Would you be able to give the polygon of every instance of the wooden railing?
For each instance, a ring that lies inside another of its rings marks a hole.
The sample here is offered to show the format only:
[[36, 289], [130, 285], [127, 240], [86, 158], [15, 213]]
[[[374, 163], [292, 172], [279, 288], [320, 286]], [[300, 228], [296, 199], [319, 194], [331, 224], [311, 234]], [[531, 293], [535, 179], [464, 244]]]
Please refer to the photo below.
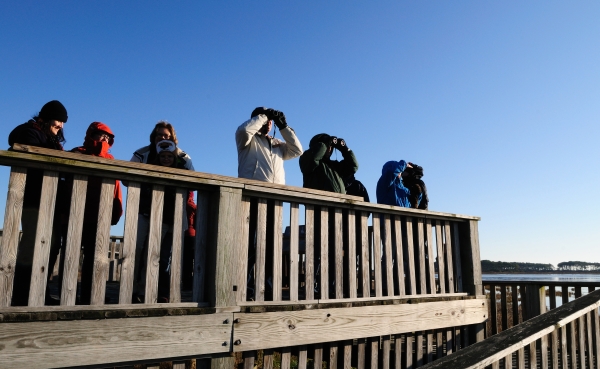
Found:
[[[258, 364], [268, 368], [276, 356], [285, 368], [291, 359], [298, 360], [300, 368], [320, 367], [320, 360], [330, 364], [385, 366], [393, 356], [397, 368], [416, 367], [483, 339], [483, 323], [487, 318], [487, 302], [482, 292], [477, 217], [416, 210], [366, 203], [357, 197], [281, 185], [16, 145], [16, 151], [0, 151], [0, 165], [12, 166], [0, 253], [0, 313], [2, 328], [0, 362], [20, 366], [51, 367], [93, 365], [155, 361], [208, 355], [215, 365], [233, 367], [234, 355], [248, 367]], [[44, 169], [44, 184], [36, 240], [28, 306], [11, 307], [21, 207], [28, 168]], [[65, 262], [59, 306], [44, 306], [49, 247], [58, 172], [74, 177], [65, 249]], [[94, 260], [91, 305], [76, 305], [85, 188], [89, 176], [103, 177]], [[153, 185], [144, 304], [131, 305], [139, 202], [141, 182]], [[109, 253], [110, 215], [114, 180], [127, 181], [124, 234], [119, 259], [118, 297], [106, 306]], [[174, 188], [177, 194], [172, 239], [169, 304], [156, 304], [164, 187]], [[184, 200], [187, 190], [197, 191], [196, 235], [193, 289], [184, 301], [181, 286]], [[36, 342], [36, 346], [20, 345], [24, 332], [33, 332], [28, 339]], [[283, 232], [289, 226], [285, 249]], [[94, 331], [94, 339], [85, 338]]]
[[468, 368], [483, 368], [489, 365], [493, 368], [564, 368], [597, 368], [600, 363], [600, 326], [598, 312], [600, 305], [600, 290], [596, 290], [550, 311], [532, 318], [522, 323], [483, 340], [453, 355], [434, 362], [425, 366], [426, 369], [441, 368], [447, 369]]

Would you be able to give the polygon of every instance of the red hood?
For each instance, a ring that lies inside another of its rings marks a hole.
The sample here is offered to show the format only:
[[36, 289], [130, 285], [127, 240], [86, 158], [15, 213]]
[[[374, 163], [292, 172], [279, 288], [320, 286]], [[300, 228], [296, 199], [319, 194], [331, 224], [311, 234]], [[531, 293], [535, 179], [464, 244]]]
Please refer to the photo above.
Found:
[[97, 130], [102, 131], [109, 134], [111, 137], [108, 142], [109, 146], [113, 147], [112, 146], [114, 143], [114, 134], [110, 128], [105, 124], [101, 122], [95, 122], [91, 123], [86, 132], [86, 134], [84, 142], [84, 146], [86, 146], [86, 141], [91, 140], [92, 140], [92, 136]]

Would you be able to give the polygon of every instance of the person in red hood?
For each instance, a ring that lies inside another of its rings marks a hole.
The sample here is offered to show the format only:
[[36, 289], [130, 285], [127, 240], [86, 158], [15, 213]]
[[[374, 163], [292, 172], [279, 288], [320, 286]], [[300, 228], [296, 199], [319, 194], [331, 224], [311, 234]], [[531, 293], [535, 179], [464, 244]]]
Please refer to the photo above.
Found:
[[[83, 263], [81, 277], [81, 289], [80, 302], [83, 304], [90, 304], [96, 237], [102, 180], [101, 177], [89, 176], [88, 182], [84, 215], [82, 240], [83, 252]], [[105, 124], [101, 122], [92, 122], [87, 130], [83, 145], [75, 148], [70, 151], [73, 152], [110, 159], [115, 159], [108, 151], [114, 143], [114, 135], [111, 129]], [[117, 179], [115, 182], [112, 211], [111, 225], [117, 224], [123, 212], [121, 187], [120, 183]]]

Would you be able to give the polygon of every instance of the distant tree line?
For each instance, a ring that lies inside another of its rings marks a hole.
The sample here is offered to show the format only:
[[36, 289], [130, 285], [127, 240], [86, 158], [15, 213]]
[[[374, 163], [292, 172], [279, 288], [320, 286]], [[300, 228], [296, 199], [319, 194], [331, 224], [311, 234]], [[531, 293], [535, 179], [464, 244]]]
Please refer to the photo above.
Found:
[[551, 264], [534, 263], [516, 262], [498, 262], [487, 260], [481, 260], [482, 272], [532, 272], [549, 271], [553, 271], [557, 269]]
[[600, 263], [595, 263], [576, 261], [569, 261], [567, 262], [562, 262], [558, 264], [558, 270], [573, 271], [600, 271]]
[[592, 271], [600, 272], [600, 263], [576, 261], [560, 262], [556, 267], [551, 264], [517, 262], [504, 262], [498, 261], [498, 262], [487, 260], [481, 260], [482, 272], [497, 272], [518, 273], [533, 272], [556, 271], [584, 271], [588, 272]]

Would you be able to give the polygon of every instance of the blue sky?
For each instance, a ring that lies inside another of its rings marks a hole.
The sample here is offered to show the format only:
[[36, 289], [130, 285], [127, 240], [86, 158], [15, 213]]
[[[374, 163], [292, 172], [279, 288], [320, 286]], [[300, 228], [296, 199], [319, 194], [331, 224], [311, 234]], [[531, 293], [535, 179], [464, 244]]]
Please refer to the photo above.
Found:
[[[432, 210], [481, 216], [480, 231], [482, 259], [557, 263], [569, 260], [600, 261], [599, 201], [600, 73], [600, 2], [594, 1], [562, 2], [555, 1], [503, 2], [461, 1], [292, 2], [262, 1], [244, 2], [150, 1], [20, 1], [0, 4], [0, 106], [5, 134], [37, 112], [45, 102], [57, 98], [68, 108], [69, 120], [65, 128], [67, 150], [82, 143], [86, 127], [93, 121], [103, 121], [117, 133], [113, 156], [128, 160], [134, 150], [147, 144], [149, 133], [156, 121], [166, 118], [176, 126], [181, 148], [190, 154], [198, 171], [236, 176], [238, 165], [233, 133], [257, 105], [283, 110], [306, 148], [312, 135], [324, 132], [344, 138], [361, 163], [356, 177], [364, 183], [373, 199], [381, 167], [386, 161], [404, 159], [423, 165]], [[302, 179], [297, 159], [286, 163], [287, 184], [301, 186]], [[6, 188], [7, 169], [0, 171], [0, 188]]]

